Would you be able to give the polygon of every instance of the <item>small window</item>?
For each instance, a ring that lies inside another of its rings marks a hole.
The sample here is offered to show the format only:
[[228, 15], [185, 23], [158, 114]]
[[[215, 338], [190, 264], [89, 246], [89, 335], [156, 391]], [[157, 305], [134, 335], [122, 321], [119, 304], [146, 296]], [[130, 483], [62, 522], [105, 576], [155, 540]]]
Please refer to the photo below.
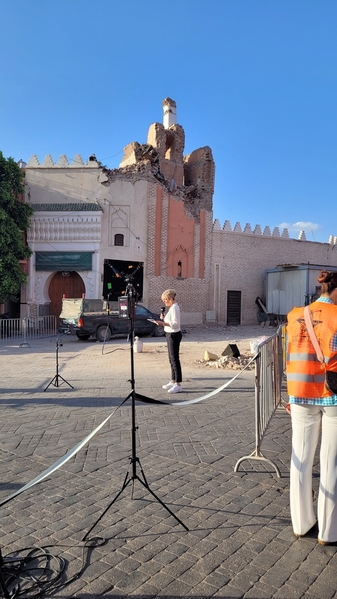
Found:
[[122, 234], [115, 234], [114, 239], [114, 245], [117, 246], [123, 246], [124, 244], [124, 235]]

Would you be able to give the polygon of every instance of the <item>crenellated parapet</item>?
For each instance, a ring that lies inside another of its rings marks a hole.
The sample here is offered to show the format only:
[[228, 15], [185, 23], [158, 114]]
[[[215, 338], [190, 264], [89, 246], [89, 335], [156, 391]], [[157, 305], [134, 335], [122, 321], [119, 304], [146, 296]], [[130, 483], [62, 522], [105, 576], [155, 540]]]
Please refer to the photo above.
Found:
[[[246, 223], [244, 227], [241, 226], [240, 222], [235, 223], [233, 228], [229, 220], [225, 221], [222, 228], [219, 219], [215, 219], [213, 226], [213, 231], [221, 231], [230, 232], [234, 234], [238, 234], [239, 233], [245, 235], [260, 236], [278, 238], [289, 239], [289, 234], [288, 229], [284, 228], [281, 234], [279, 227], [274, 227], [272, 231], [269, 226], [265, 226], [263, 230], [258, 223], [252, 230], [250, 223]], [[304, 231], [300, 231], [298, 238], [300, 240], [306, 240], [305, 233]]]
[[[229, 220], [225, 220], [222, 228], [219, 219], [215, 219], [213, 223], [213, 231], [223, 231], [235, 234], [239, 233], [245, 235], [259, 236], [286, 239], [290, 239], [288, 229], [284, 228], [281, 232], [279, 227], [274, 227], [272, 232], [270, 226], [265, 226], [263, 230], [258, 223], [252, 230], [250, 223], [246, 223], [244, 227], [238, 222], [236, 222], [233, 228]], [[337, 245], [337, 236], [329, 235], [328, 244], [333, 246]], [[297, 240], [302, 241], [307, 241], [305, 230], [301, 230], [298, 235]]]
[[85, 167], [94, 168], [99, 168], [100, 166], [94, 154], [90, 156], [87, 162], [84, 162], [80, 154], [76, 154], [73, 160], [69, 161], [66, 155], [62, 154], [59, 158], [57, 162], [55, 162], [50, 154], [47, 154], [42, 162], [40, 164], [38, 157], [34, 153], [30, 159], [25, 168], [81, 168]]

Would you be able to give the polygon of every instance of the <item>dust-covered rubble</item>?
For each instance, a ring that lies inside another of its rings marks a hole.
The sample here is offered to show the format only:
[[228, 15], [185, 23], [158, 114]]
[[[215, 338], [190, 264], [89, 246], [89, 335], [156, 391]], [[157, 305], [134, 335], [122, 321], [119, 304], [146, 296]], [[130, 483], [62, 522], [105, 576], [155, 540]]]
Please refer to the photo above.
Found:
[[210, 367], [227, 369], [240, 370], [246, 367], [247, 370], [253, 370], [255, 367], [255, 363], [251, 355], [241, 355], [237, 358], [230, 356], [222, 356], [216, 360], [207, 360], [203, 359], [199, 360], [196, 360], [196, 364], [198, 364], [203, 367]]

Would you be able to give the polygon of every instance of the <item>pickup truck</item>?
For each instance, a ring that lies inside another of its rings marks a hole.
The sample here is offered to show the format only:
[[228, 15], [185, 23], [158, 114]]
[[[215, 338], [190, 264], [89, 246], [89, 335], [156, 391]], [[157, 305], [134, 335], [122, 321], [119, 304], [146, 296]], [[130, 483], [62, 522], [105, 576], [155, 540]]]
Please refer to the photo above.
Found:
[[[114, 309], [112, 310], [103, 309], [103, 302], [97, 310], [97, 305], [88, 303], [68, 299], [63, 301], [63, 308], [60, 316], [62, 324], [59, 330], [68, 333], [74, 334], [81, 340], [85, 341], [92, 337], [96, 338], [99, 342], [109, 341], [112, 336], [119, 335], [128, 336], [130, 328], [130, 320], [119, 316], [119, 311]], [[159, 326], [147, 319], [161, 320], [159, 315], [150, 311], [142, 305], [136, 304], [135, 311], [134, 326], [136, 335], [163, 336], [164, 332], [163, 326]], [[91, 300], [92, 303], [97, 300]]]
[[79, 317], [84, 313], [97, 312], [106, 312], [104, 300], [100, 299], [72, 298], [62, 297], [62, 308], [59, 317], [60, 321], [60, 325], [58, 329], [59, 332], [65, 334], [71, 334], [71, 328], [77, 326]]

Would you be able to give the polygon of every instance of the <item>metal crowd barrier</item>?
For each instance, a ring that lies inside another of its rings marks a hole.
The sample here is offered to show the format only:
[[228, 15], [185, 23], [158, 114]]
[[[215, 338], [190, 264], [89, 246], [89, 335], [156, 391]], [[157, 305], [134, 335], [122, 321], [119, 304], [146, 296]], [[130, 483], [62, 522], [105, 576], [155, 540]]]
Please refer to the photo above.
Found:
[[48, 316], [19, 318], [12, 318], [0, 319], [0, 338], [3, 338], [17, 340], [22, 340], [21, 346], [27, 344], [27, 341], [37, 338], [55, 335], [57, 332], [57, 325], [56, 318], [53, 314]]
[[268, 425], [276, 409], [282, 400], [281, 391], [285, 367], [285, 325], [283, 324], [278, 329], [276, 334], [261, 343], [257, 349], [257, 354], [255, 362], [255, 449], [250, 455], [244, 456], [238, 460], [233, 471], [238, 472], [241, 463], [246, 460], [258, 460], [266, 462], [272, 465], [275, 470], [278, 477], [281, 477], [279, 469], [273, 461], [265, 457], [261, 450], [261, 444]]

